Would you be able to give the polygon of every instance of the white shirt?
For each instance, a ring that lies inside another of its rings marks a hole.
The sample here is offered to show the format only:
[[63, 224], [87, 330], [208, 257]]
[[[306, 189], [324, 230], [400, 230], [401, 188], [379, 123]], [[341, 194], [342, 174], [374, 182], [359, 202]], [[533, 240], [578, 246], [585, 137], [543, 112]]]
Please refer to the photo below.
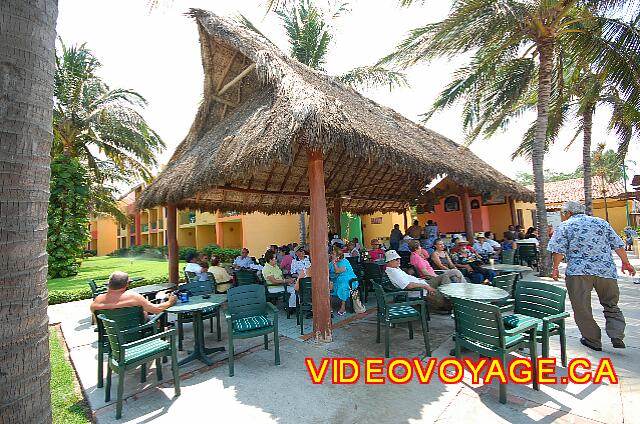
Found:
[[302, 270], [306, 270], [311, 267], [311, 264], [309, 259], [307, 255], [301, 260], [300, 261], [297, 257], [292, 261], [290, 270], [291, 274], [297, 274]]
[[483, 254], [490, 255], [494, 253], [493, 245], [486, 240], [481, 244], [478, 242], [474, 243], [473, 247], [478, 253]]
[[188, 272], [194, 272], [200, 281], [204, 281], [208, 280], [208, 274], [205, 273], [207, 272], [202, 272], [202, 266], [196, 263], [187, 263], [185, 267], [185, 271]]
[[237, 256], [233, 263], [233, 267], [237, 266], [241, 268], [250, 268], [252, 264], [253, 266], [253, 261], [251, 257], [247, 256], [243, 258], [242, 256]]
[[500, 247], [500, 243], [492, 239], [486, 239], [485, 243], [489, 243], [492, 247], [493, 248], [498, 247], [498, 248]]
[[414, 276], [408, 274], [398, 267], [398, 268], [387, 267], [385, 271], [390, 280], [394, 285], [400, 289], [404, 290], [410, 283], [416, 283], [425, 284], [425, 281], [418, 278]]
[[519, 244], [523, 243], [525, 244], [529, 243], [534, 244], [538, 247], [539, 243], [538, 239], [534, 238], [528, 238], [526, 239], [521, 239], [516, 242]]

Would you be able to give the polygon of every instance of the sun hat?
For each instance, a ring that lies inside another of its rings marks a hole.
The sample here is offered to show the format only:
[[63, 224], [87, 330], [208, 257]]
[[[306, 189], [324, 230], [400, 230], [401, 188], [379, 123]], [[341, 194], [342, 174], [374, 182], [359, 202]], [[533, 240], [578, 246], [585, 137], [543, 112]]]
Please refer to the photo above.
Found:
[[305, 246], [303, 245], [299, 245], [294, 249], [294, 253], [296, 253], [300, 250], [304, 250]]
[[394, 250], [390, 250], [386, 252], [385, 253], [385, 262], [389, 262], [396, 259], [400, 259], [402, 257]]

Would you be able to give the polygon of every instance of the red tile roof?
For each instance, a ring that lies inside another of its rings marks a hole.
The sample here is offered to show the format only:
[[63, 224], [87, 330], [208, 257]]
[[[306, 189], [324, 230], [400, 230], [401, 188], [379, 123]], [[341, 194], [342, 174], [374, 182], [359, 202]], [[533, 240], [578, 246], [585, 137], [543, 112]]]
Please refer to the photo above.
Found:
[[[545, 203], [555, 203], [573, 200], [584, 201], [584, 187], [583, 178], [576, 178], [567, 180], [552, 182], [545, 182]], [[606, 195], [609, 198], [617, 197], [624, 194], [624, 186], [622, 181], [618, 181], [610, 184], [605, 183]], [[603, 198], [602, 189], [602, 179], [598, 176], [592, 177], [592, 195], [594, 199]], [[532, 191], [534, 186], [528, 186]]]

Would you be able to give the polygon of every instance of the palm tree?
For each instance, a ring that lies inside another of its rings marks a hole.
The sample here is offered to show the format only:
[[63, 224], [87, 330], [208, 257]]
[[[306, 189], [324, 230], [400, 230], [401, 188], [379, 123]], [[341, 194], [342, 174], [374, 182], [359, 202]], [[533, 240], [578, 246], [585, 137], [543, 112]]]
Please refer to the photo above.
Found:
[[[562, 43], [581, 55], [598, 71], [608, 66], [618, 71], [611, 79], [615, 85], [629, 75], [638, 75], [636, 65], [627, 63], [615, 48], [626, 42], [636, 41], [636, 34], [622, 21], [608, 17], [613, 12], [638, 6], [622, 0], [586, 0], [580, 1], [558, 0], [519, 1], [513, 0], [456, 0], [445, 20], [412, 30], [407, 38], [401, 42], [395, 52], [380, 61], [381, 65], [394, 61], [404, 68], [442, 56], [451, 57], [466, 53], [472, 53], [471, 62], [456, 73], [454, 80], [441, 94], [426, 118], [427, 120], [434, 112], [464, 99], [463, 125], [468, 134], [468, 143], [482, 134], [487, 137], [504, 128], [521, 114], [527, 99], [535, 98], [537, 111], [531, 153], [536, 201], [538, 231], [540, 235], [541, 275], [547, 275], [549, 271], [547, 221], [544, 198], [544, 153], [547, 140], [549, 115], [562, 107], [563, 68], [557, 54], [557, 46]], [[637, 103], [640, 94], [625, 89], [625, 95]], [[414, 0], [400, 0], [403, 7], [412, 4]], [[639, 48], [637, 43], [629, 48]]]
[[101, 64], [85, 45], [67, 47], [61, 41], [61, 55], [56, 57], [57, 70], [55, 76], [53, 129], [54, 133], [52, 155], [64, 154], [79, 158], [93, 175], [94, 211], [110, 213], [118, 218], [123, 218], [107, 188], [114, 183], [130, 183], [138, 179], [150, 180], [151, 168], [157, 165], [156, 156], [165, 146], [162, 140], [148, 125], [136, 109], [146, 106], [146, 100], [135, 91], [124, 89], [111, 89], [96, 75]]
[[608, 195], [607, 186], [612, 183], [619, 181], [623, 178], [622, 165], [622, 159], [617, 153], [612, 150], [605, 150], [605, 143], [599, 143], [591, 159], [593, 166], [593, 171], [599, 178], [601, 185], [600, 190], [604, 201], [605, 211], [605, 219], [609, 221], [607, 198]]
[[[324, 71], [324, 66], [333, 38], [333, 24], [341, 15], [349, 11], [347, 3], [336, 3], [328, 2], [328, 8], [324, 10], [320, 8], [311, 0], [293, 0], [288, 2], [276, 3], [272, 1], [268, 4], [269, 10], [274, 10], [281, 20], [288, 37], [291, 57], [315, 70]], [[378, 65], [355, 68], [344, 74], [337, 77], [343, 83], [355, 88], [367, 88], [388, 85], [390, 89], [407, 84], [404, 74]], [[299, 214], [299, 222], [300, 244], [304, 243], [306, 235], [305, 220], [305, 212]], [[239, 21], [247, 27], [263, 35], [246, 17], [239, 15]]]
[[53, 85], [57, 4], [55, 0], [34, 1], [16, 0], [2, 0], [0, 4], [0, 114], [0, 233], [0, 361], [0, 422], [13, 423], [49, 423], [51, 418], [46, 276], [47, 272], [46, 238], [47, 232], [47, 208], [49, 192], [49, 169], [51, 138]]

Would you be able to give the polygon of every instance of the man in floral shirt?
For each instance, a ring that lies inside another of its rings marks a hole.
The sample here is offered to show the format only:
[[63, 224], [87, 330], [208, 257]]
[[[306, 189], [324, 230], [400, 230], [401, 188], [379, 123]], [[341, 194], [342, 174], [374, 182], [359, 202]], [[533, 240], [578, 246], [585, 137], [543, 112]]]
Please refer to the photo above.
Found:
[[561, 212], [567, 219], [556, 228], [547, 248], [552, 253], [553, 261], [552, 278], [557, 281], [559, 277], [558, 267], [563, 257], [566, 257], [567, 265], [565, 280], [568, 293], [574, 313], [574, 318], [582, 336], [581, 343], [594, 350], [602, 351], [601, 330], [593, 317], [591, 306], [591, 291], [595, 288], [603, 308], [606, 321], [606, 332], [615, 348], [624, 348], [625, 318], [617, 305], [619, 298], [619, 288], [617, 284], [617, 270], [611, 253], [613, 249], [622, 260], [622, 271], [628, 271], [630, 275], [635, 275], [635, 270], [629, 262], [621, 239], [609, 224], [603, 219], [585, 215], [585, 208], [580, 202], [568, 201], [562, 207]]

